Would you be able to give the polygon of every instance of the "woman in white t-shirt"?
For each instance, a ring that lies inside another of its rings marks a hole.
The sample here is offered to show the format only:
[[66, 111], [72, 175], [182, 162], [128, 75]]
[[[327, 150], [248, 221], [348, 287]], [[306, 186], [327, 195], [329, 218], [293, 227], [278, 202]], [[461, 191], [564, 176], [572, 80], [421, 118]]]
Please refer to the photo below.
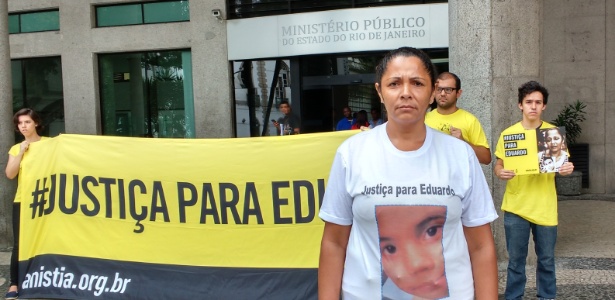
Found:
[[339, 147], [334, 160], [319, 216], [326, 222], [322, 239], [318, 279], [319, 299], [353, 299], [497, 299], [497, 270], [495, 248], [490, 224], [497, 216], [486, 180], [472, 148], [465, 142], [427, 128], [424, 123], [425, 114], [434, 98], [436, 71], [428, 56], [422, 51], [414, 48], [405, 47], [389, 52], [376, 68], [376, 89], [387, 111], [388, 122], [375, 128], [355, 135], [347, 140]]

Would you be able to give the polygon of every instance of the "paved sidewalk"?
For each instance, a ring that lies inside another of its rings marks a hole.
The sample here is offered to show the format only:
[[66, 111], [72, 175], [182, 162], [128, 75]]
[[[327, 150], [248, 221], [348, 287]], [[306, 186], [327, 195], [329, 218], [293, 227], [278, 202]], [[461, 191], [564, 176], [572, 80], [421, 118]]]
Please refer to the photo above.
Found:
[[[11, 252], [0, 252], [0, 297], [3, 297], [6, 292], [8, 288], [9, 269], [10, 257]], [[1, 251], [9, 251], [5, 249], [4, 249]]]
[[[558, 284], [558, 299], [615, 299], [615, 227], [613, 223], [615, 211], [615, 201], [587, 200], [574, 198], [559, 202], [559, 215], [558, 240], [556, 250], [556, 265]], [[10, 254], [5, 248], [4, 252], [0, 251], [0, 292], [4, 293], [7, 289], [8, 267]], [[524, 299], [536, 299], [535, 279], [534, 275], [535, 265], [528, 266], [527, 272], [528, 280]], [[504, 299], [503, 294], [506, 277], [506, 263], [502, 261], [499, 265], [500, 299]]]
[[[559, 215], [558, 238], [556, 249], [556, 266], [558, 295], [557, 299], [615, 299], [615, 227], [613, 223], [615, 211], [615, 201], [585, 200], [573, 200], [559, 201]], [[526, 273], [528, 278], [524, 299], [536, 299], [535, 276], [535, 265], [528, 266]], [[500, 299], [504, 299], [503, 295], [506, 278], [506, 262], [499, 262]]]

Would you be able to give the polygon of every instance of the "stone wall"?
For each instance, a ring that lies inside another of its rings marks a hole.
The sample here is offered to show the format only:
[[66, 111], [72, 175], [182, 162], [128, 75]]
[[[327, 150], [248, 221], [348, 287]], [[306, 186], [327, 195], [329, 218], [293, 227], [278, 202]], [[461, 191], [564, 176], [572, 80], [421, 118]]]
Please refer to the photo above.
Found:
[[570, 0], [543, 0], [544, 6], [542, 25], [542, 71], [545, 85], [550, 91], [549, 105], [544, 115], [544, 120], [552, 120], [564, 105], [580, 100], [587, 104], [588, 119], [582, 124], [583, 132], [577, 142], [589, 144], [590, 155], [589, 170], [590, 175], [589, 188], [582, 190], [586, 193], [605, 193], [610, 194], [615, 192], [615, 185], [611, 184], [615, 178], [615, 172], [610, 171], [615, 167], [615, 153], [608, 150], [614, 146], [615, 131], [611, 130], [615, 124], [615, 98], [611, 97], [615, 89], [615, 0], [605, 0], [578, 1]]

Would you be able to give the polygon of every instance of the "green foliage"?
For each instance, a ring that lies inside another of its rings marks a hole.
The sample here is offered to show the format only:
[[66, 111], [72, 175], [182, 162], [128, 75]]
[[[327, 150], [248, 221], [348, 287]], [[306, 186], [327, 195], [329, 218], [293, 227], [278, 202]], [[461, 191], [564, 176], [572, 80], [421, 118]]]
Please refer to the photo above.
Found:
[[563, 109], [559, 113], [556, 118], [551, 122], [555, 125], [559, 127], [565, 127], [566, 133], [566, 139], [568, 144], [575, 144], [577, 138], [581, 133], [582, 129], [580, 125], [586, 119], [585, 115], [586, 113], [585, 109], [587, 105], [579, 100], [574, 103], [565, 105]]

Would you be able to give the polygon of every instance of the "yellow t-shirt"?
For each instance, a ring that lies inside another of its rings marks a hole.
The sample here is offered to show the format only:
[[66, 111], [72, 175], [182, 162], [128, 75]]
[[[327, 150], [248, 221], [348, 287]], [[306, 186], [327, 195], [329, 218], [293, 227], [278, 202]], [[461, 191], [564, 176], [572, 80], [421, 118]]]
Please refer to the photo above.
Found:
[[[14, 200], [15, 203], [19, 203], [21, 202], [20, 195], [21, 180], [21, 176], [19, 176], [19, 173], [21, 173], [21, 163], [20, 165], [20, 170], [18, 174], [18, 182], [17, 191]], [[8, 154], [14, 157], [18, 155], [20, 151], [20, 147], [21, 143], [19, 143], [12, 146], [9, 151]], [[40, 137], [42, 138], [38, 141], [45, 139], [47, 139], [47, 137]], [[26, 152], [22, 158], [22, 161], [25, 156], [27, 152]]]
[[[558, 223], [557, 198], [557, 194], [555, 186], [555, 173], [539, 173], [541, 174], [518, 175], [507, 181], [501, 210], [513, 213], [535, 224], [545, 226], [556, 226]], [[505, 155], [503, 136], [501, 133], [496, 147], [495, 156], [498, 158], [503, 159]], [[525, 130], [519, 122], [504, 131], [511, 130], [515, 132], [532, 131], [536, 129]], [[550, 128], [554, 126], [544, 121], [540, 128]], [[505, 169], [514, 169], [514, 167], [504, 165]]]
[[425, 122], [427, 125], [435, 129], [450, 135], [450, 129], [451, 125], [461, 130], [463, 138], [469, 143], [475, 146], [482, 146], [489, 149], [489, 145], [479, 120], [473, 115], [465, 110], [459, 108], [458, 110], [451, 114], [447, 115], [443, 115], [434, 110], [426, 114]]

